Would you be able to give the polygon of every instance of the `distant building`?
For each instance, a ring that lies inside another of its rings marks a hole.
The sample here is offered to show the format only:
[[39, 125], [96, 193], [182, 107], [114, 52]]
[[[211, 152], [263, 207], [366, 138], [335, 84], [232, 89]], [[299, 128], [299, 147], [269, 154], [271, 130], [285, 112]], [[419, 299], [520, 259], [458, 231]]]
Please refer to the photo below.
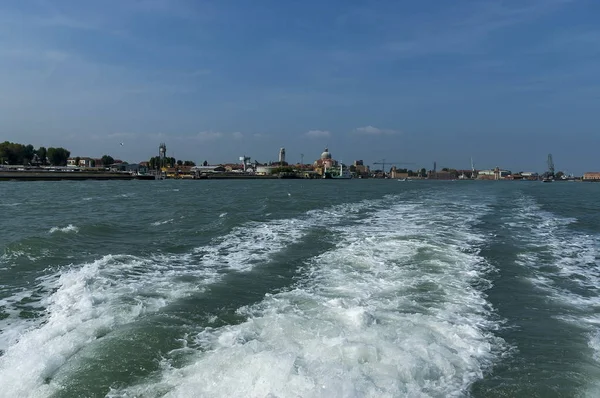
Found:
[[277, 167], [278, 166], [268, 166], [258, 165], [257, 167], [256, 165], [255, 173], [258, 175], [271, 175]]
[[286, 156], [285, 148], [281, 147], [279, 151], [278, 161], [280, 165], [283, 165], [285, 162], [285, 154]]
[[584, 172], [583, 179], [585, 181], [600, 181], [600, 172], [586, 172], [585, 174]]
[[96, 167], [96, 159], [95, 159], [88, 157], [71, 157], [67, 159], [67, 166], [72, 167], [85, 167], [87, 168]]
[[474, 173], [472, 169], [466, 169], [462, 170], [457, 170], [459, 180], [460, 179], [470, 179], [475, 178]]
[[95, 161], [93, 158], [87, 157], [83, 157], [85, 158], [80, 158], [79, 165], [81, 167], [87, 167], [85, 168], [95, 167]]
[[481, 180], [496, 180], [505, 179], [513, 173], [509, 170], [504, 170], [497, 168], [493, 169], [487, 170], [481, 170], [476, 173], [478, 174], [477, 178]]
[[319, 159], [314, 162], [314, 166], [317, 167], [321, 167], [326, 168], [328, 169], [332, 167], [337, 166], [337, 162], [333, 159], [331, 154], [326, 147], [324, 151], [321, 155], [320, 159]]
[[201, 166], [195, 166], [191, 167], [190, 172], [194, 174], [198, 177], [216, 173], [222, 173], [226, 171], [225, 167], [213, 165], [203, 165]]
[[148, 167], [138, 164], [133, 163], [131, 164], [130, 164], [122, 162], [118, 163], [115, 163], [111, 165], [109, 165], [111, 171], [127, 172], [144, 174], [148, 172]]
[[452, 180], [456, 178], [456, 177], [455, 173], [448, 171], [435, 171], [430, 173], [428, 177], [429, 179], [444, 180]]
[[390, 178], [395, 179], [402, 179], [410, 177], [408, 172], [400, 172], [395, 166], [391, 168], [390, 173]]
[[356, 161], [354, 162], [355, 172], [358, 177], [363, 178], [368, 178], [370, 174], [370, 168], [368, 165], [364, 165], [361, 159], [360, 161]]

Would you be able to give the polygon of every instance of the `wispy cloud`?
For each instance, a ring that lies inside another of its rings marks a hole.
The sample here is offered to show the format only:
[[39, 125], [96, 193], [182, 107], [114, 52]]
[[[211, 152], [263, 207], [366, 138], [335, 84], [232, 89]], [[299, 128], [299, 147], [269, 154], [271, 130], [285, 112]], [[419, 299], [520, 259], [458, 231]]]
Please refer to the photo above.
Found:
[[239, 132], [236, 132], [232, 133], [233, 138], [238, 139], [242, 139], [244, 137], [243, 133]]
[[326, 130], [311, 130], [307, 132], [304, 134], [308, 137], [313, 138], [324, 138], [329, 137], [331, 136], [331, 132]]
[[355, 132], [360, 134], [371, 135], [390, 135], [399, 134], [399, 131], [390, 129], [382, 129], [369, 125], [370, 126], [360, 127], [355, 129]]

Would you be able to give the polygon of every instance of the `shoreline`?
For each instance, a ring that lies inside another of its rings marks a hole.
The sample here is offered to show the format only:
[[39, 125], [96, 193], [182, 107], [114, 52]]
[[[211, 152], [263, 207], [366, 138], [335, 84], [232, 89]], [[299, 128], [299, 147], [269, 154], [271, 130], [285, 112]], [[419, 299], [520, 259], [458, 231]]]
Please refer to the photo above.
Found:
[[71, 180], [75, 181], [88, 180], [132, 180], [137, 177], [130, 174], [126, 174], [103, 172], [34, 172], [12, 171], [10, 172], [0, 172], [0, 181], [48, 181]]
[[[63, 180], [70, 181], [99, 180], [103, 181], [110, 180], [142, 180], [155, 181], [154, 177], [150, 175], [137, 176], [127, 173], [105, 172], [88, 172], [82, 171], [76, 172], [54, 171], [50, 172], [38, 171], [0, 171], [0, 181], [59, 181]], [[304, 178], [300, 176], [256, 175], [224, 174], [216, 174], [214, 175], [204, 175], [194, 178], [166, 178], [169, 180], [266, 180], [289, 179], [316, 179], [314, 178]], [[468, 181], [489, 181], [484, 179], [478, 180], [455, 180], [416, 178], [412, 179], [410, 178], [406, 181], [445, 181], [449, 182]], [[581, 182], [600, 182], [600, 180], [557, 180], [553, 182], [566, 182], [570, 181]], [[386, 180], [382, 178], [352, 178], [358, 180]], [[521, 180], [500, 180], [505, 181], [519, 182]], [[395, 181], [397, 179], [386, 178], [391, 181]], [[531, 182], [540, 182], [533, 180], [524, 180]]]

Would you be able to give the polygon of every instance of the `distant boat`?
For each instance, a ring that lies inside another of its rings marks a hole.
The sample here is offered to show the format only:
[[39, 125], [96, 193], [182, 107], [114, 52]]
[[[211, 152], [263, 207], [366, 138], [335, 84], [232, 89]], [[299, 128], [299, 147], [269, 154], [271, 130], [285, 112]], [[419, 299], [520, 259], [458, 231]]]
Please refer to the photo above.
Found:
[[408, 181], [408, 178], [404, 178], [402, 179], [398, 179], [398, 181]]
[[542, 182], [545, 183], [553, 182], [553, 179], [551, 178], [544, 178], [543, 177]]

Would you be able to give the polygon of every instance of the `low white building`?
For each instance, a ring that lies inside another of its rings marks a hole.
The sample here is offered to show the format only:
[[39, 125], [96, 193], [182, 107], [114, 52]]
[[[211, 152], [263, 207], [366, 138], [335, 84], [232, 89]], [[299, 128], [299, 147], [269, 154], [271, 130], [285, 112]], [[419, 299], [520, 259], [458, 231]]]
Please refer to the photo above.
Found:
[[278, 166], [257, 166], [256, 169], [255, 173], [258, 175], [271, 175], [273, 172]]

